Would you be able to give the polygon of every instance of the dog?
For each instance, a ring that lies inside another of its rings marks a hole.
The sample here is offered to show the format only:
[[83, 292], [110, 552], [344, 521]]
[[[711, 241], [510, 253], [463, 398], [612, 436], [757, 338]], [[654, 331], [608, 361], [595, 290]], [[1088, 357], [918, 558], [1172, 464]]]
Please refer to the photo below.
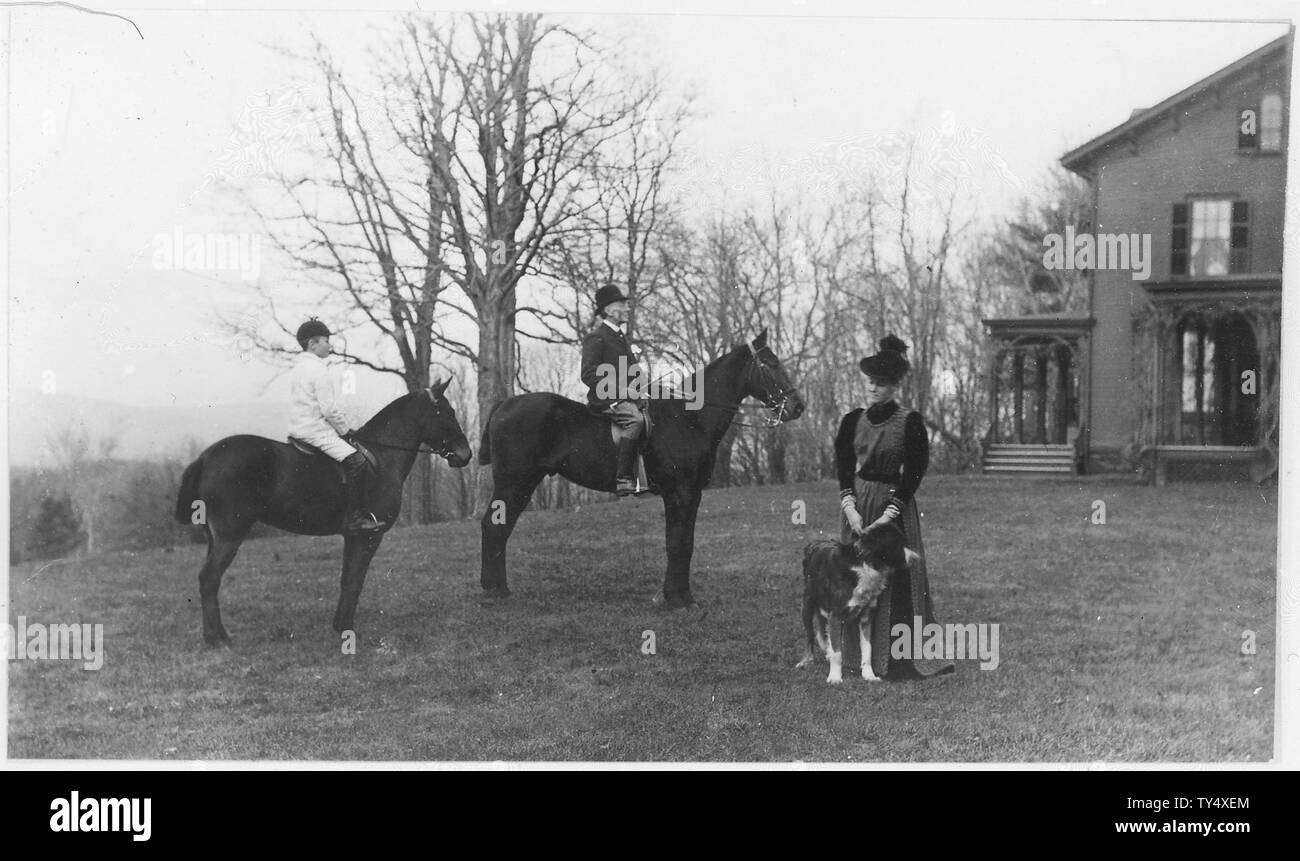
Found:
[[800, 668], [815, 662], [814, 646], [825, 654], [831, 666], [827, 680], [831, 685], [842, 683], [843, 636], [846, 623], [857, 619], [861, 652], [861, 677], [868, 682], [880, 682], [871, 665], [874, 609], [879, 596], [894, 575], [910, 568], [921, 557], [906, 546], [903, 532], [890, 522], [870, 526], [849, 544], [827, 539], [811, 542], [805, 547], [803, 565], [804, 589], [802, 616], [807, 638], [806, 654], [796, 666]]

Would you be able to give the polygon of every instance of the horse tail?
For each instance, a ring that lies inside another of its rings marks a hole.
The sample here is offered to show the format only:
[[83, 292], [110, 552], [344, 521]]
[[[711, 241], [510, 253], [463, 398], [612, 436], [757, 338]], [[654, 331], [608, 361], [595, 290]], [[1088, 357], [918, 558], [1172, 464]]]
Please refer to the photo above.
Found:
[[178, 493], [174, 515], [176, 521], [183, 524], [191, 523], [193, 502], [199, 498], [198, 490], [202, 469], [202, 457], [198, 458], [186, 468], [182, 476]]
[[478, 462], [482, 465], [489, 465], [491, 461], [490, 428], [492, 419], [496, 411], [504, 401], [499, 401], [490, 408], [488, 415], [487, 420], [484, 424], [480, 444], [480, 449], [478, 457]]

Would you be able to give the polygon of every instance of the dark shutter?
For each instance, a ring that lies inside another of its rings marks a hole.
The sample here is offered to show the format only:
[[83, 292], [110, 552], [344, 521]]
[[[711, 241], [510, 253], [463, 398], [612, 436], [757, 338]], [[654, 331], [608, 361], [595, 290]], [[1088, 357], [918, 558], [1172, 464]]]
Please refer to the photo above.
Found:
[[1229, 273], [1244, 273], [1250, 271], [1249, 248], [1249, 204], [1245, 201], [1233, 201], [1232, 206], [1231, 244]]
[[1188, 205], [1184, 203], [1175, 203], [1173, 207], [1173, 226], [1171, 240], [1171, 252], [1170, 271], [1171, 275], [1186, 275], [1188, 270], [1188, 229], [1187, 225], [1188, 213]]
[[[1237, 145], [1239, 149], [1257, 149], [1259, 137], [1260, 111], [1258, 106], [1247, 106], [1239, 110], [1236, 115], [1237, 127]], [[1254, 125], [1255, 129], [1253, 133], [1247, 133], [1241, 130], [1246, 121], [1244, 116], [1247, 111], [1252, 111], [1254, 116]]]

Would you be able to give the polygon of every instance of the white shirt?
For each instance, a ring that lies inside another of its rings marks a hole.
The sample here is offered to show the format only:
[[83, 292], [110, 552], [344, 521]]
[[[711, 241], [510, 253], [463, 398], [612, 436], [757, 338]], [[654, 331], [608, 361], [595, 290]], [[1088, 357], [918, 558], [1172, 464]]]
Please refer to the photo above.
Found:
[[611, 329], [617, 333], [626, 337], [626, 334], [622, 326], [614, 323], [608, 318], [603, 318], [602, 322]]
[[299, 357], [290, 377], [291, 407], [289, 425], [289, 435], [308, 441], [323, 436], [341, 436], [351, 429], [351, 422], [341, 408], [335, 380], [324, 360], [312, 353], [304, 351]]

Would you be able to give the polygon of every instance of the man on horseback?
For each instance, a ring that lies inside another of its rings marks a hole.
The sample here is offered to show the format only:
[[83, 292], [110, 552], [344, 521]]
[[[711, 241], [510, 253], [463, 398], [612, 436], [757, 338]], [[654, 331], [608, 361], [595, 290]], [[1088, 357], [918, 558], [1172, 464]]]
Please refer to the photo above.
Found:
[[588, 406], [594, 412], [610, 416], [617, 431], [616, 494], [621, 497], [636, 494], [638, 490], [635, 478], [636, 458], [645, 425], [644, 416], [635, 399], [639, 394], [632, 390], [631, 371], [639, 361], [627, 341], [626, 330], [630, 310], [627, 299], [615, 284], [610, 283], [598, 288], [596, 295], [596, 313], [600, 320], [582, 342], [581, 380], [588, 388]]
[[316, 448], [342, 465], [345, 473], [346, 506], [342, 530], [345, 535], [381, 532], [387, 524], [362, 509], [364, 495], [371, 470], [365, 456], [350, 443], [352, 432], [350, 420], [339, 407], [337, 387], [324, 359], [331, 354], [330, 331], [324, 323], [312, 317], [298, 329], [296, 337], [303, 351], [290, 375], [290, 388], [292, 403], [289, 426], [289, 436]]

